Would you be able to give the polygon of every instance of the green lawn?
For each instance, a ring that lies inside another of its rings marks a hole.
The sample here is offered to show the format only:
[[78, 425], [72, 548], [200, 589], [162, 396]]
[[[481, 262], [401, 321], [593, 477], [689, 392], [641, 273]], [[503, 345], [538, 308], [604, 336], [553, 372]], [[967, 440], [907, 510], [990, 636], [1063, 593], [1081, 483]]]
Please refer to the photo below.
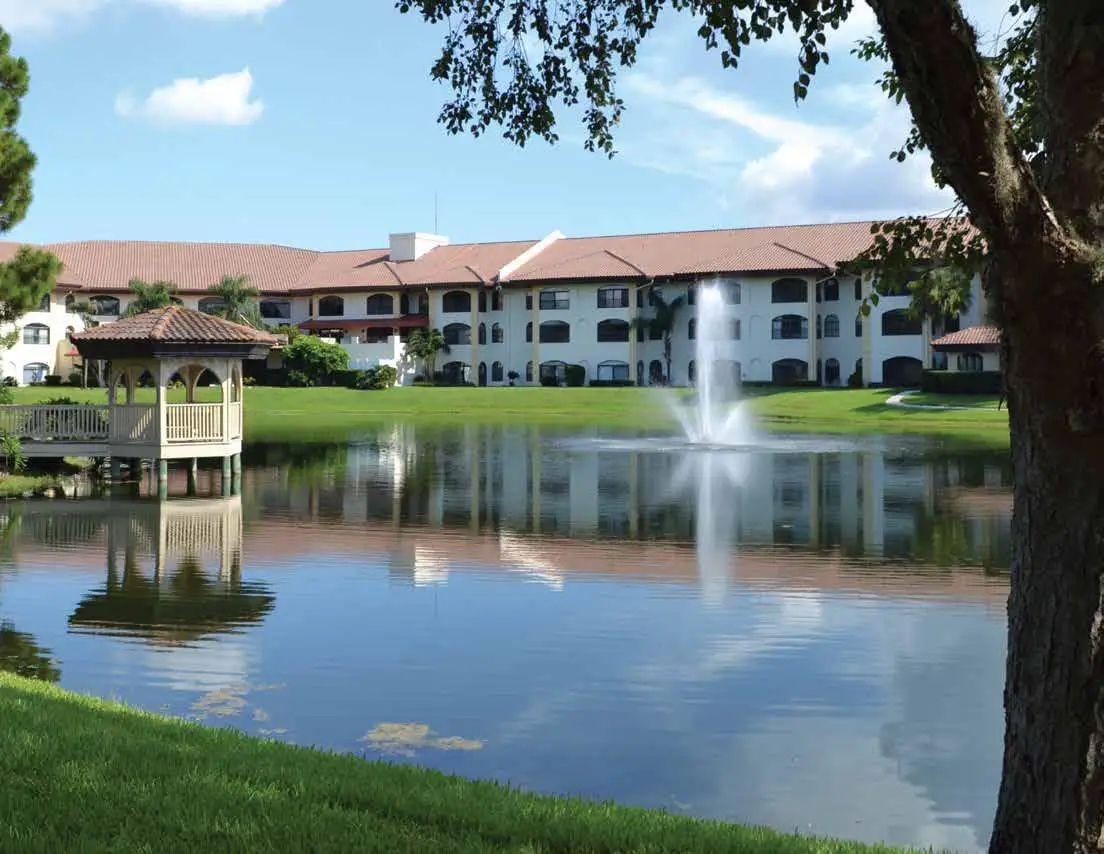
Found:
[[923, 392], [916, 392], [908, 395], [905, 399], [906, 403], [936, 406], [948, 406], [995, 410], [1001, 401], [1001, 397], [994, 395], [959, 395], [939, 394]]
[[380, 763], [250, 738], [232, 730], [211, 728], [143, 713], [0, 672], [0, 851], [36, 854], [111, 852], [205, 852], [336, 852], [440, 852], [730, 852], [740, 854], [871, 854], [899, 849], [773, 833], [769, 830], [677, 817], [664, 813], [578, 800], [532, 796], [493, 783], [469, 781], [414, 767]]
[[[257, 387], [246, 389], [246, 435], [249, 440], [339, 439], [364, 428], [400, 421], [442, 425], [465, 423], [520, 423], [551, 427], [601, 426], [616, 429], [649, 431], [672, 428], [673, 421], [660, 394], [645, 388], [399, 388], [383, 391], [358, 391], [339, 388], [296, 389]], [[901, 432], [939, 434], [992, 445], [1007, 444], [1007, 414], [1003, 411], [950, 412], [909, 410], [885, 406], [890, 390], [765, 389], [751, 391], [752, 405], [765, 427], [793, 431], [844, 432]], [[31, 403], [58, 396], [97, 402], [105, 400], [105, 391], [38, 387], [14, 390], [16, 403]], [[142, 390], [141, 400], [152, 400], [152, 390]]]

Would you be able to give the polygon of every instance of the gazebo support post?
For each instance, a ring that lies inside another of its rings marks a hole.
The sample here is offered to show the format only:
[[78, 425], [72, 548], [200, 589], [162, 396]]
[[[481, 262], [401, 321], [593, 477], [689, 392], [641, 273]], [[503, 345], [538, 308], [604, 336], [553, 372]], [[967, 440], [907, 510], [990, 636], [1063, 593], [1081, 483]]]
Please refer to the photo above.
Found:
[[232, 460], [231, 456], [223, 456], [221, 463], [221, 472], [223, 480], [227, 482], [230, 480], [232, 473]]
[[197, 494], [198, 488], [198, 458], [191, 458], [189, 461], [187, 479], [187, 495], [193, 497]]
[[241, 453], [236, 453], [231, 456], [231, 464], [232, 472], [235, 477], [240, 476], [242, 472], [242, 468]]

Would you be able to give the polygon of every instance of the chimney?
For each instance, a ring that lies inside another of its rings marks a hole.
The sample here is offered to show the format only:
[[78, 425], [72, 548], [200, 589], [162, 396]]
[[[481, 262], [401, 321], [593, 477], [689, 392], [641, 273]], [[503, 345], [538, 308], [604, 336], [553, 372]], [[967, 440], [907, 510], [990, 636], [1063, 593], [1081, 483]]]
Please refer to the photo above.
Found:
[[447, 245], [449, 242], [447, 237], [421, 232], [413, 232], [409, 233], [392, 233], [389, 238], [389, 260], [396, 262], [415, 261], [437, 247]]

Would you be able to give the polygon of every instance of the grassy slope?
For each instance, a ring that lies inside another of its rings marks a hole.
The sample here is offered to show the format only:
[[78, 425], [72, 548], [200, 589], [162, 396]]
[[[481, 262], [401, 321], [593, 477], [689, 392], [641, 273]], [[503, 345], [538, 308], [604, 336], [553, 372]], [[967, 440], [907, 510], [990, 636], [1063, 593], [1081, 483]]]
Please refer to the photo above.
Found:
[[236, 732], [157, 717], [0, 672], [0, 851], [37, 852], [251, 852], [574, 852], [746, 852], [752, 854], [870, 854], [894, 850], [882, 847], [780, 835], [771, 831], [677, 817], [658, 812], [524, 794], [493, 783], [468, 781], [413, 767], [378, 763], [250, 738]]
[[[553, 427], [603, 426], [618, 429], [658, 430], [671, 427], [673, 423], [661, 396], [652, 390], [631, 388], [399, 388], [377, 393], [334, 388], [292, 389], [258, 387], [247, 389], [246, 437], [257, 441], [301, 438], [306, 433], [318, 439], [343, 439], [348, 433], [378, 424], [409, 420], [427, 424], [486, 423], [522, 423]], [[911, 432], [948, 435], [989, 444], [1007, 444], [1007, 413], [904, 410], [885, 406], [888, 390], [768, 390], [754, 394], [752, 404], [765, 426], [778, 429], [832, 432]], [[15, 390], [16, 403], [30, 403], [62, 395], [84, 401], [104, 401], [103, 390], [29, 388]], [[151, 391], [142, 389], [141, 400], [152, 399]]]

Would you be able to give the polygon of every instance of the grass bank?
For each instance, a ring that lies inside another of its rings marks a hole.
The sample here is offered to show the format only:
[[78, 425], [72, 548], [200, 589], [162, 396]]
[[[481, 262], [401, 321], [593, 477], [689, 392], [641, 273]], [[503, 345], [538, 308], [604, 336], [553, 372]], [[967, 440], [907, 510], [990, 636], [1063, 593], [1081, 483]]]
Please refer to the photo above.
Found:
[[39, 493], [47, 489], [60, 487], [61, 479], [55, 475], [35, 475], [5, 474], [0, 476], [0, 499], [16, 498], [21, 497], [28, 493]]
[[[248, 440], [341, 439], [355, 431], [398, 421], [412, 421], [426, 425], [485, 424], [529, 424], [554, 428], [603, 427], [624, 430], [658, 430], [673, 427], [673, 420], [659, 392], [636, 388], [398, 388], [385, 391], [359, 391], [336, 388], [299, 389], [256, 387], [246, 389], [246, 434]], [[1007, 412], [922, 411], [886, 406], [890, 390], [749, 389], [752, 405], [764, 426], [770, 429], [843, 433], [914, 433], [939, 434], [988, 445], [1007, 445]], [[31, 403], [59, 396], [97, 403], [107, 399], [103, 390], [27, 388], [15, 390], [15, 403]], [[141, 400], [152, 400], [152, 391], [142, 390]], [[211, 399], [206, 389], [203, 399]]]
[[0, 850], [24, 854], [68, 852], [275, 852], [606, 852], [727, 852], [738, 854], [872, 854], [899, 849], [779, 834], [768, 830], [677, 817], [665, 813], [569, 799], [534, 796], [491, 783], [468, 781], [413, 767], [385, 764], [250, 738], [239, 733], [150, 715], [0, 672], [0, 773]]

